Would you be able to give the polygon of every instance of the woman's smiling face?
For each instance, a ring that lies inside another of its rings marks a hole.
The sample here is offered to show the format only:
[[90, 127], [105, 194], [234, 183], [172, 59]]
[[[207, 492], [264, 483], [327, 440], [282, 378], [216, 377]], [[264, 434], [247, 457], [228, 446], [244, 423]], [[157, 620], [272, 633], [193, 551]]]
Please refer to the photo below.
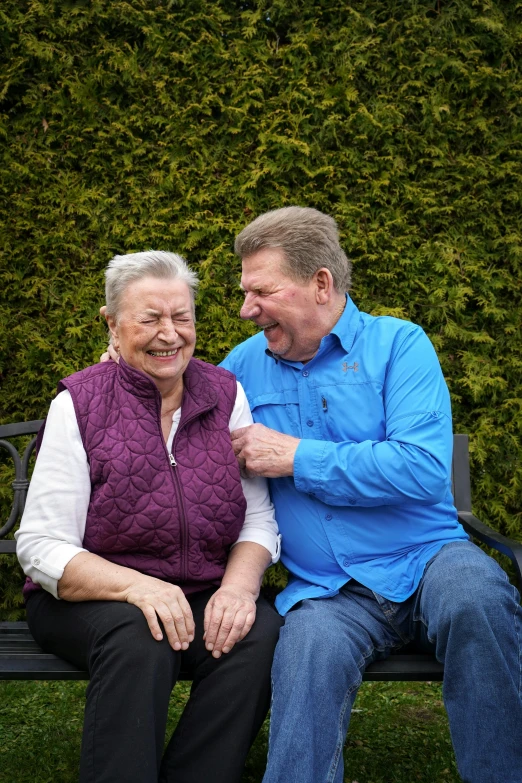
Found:
[[126, 363], [144, 373], [154, 381], [161, 393], [168, 393], [182, 382], [182, 376], [194, 352], [196, 337], [192, 296], [186, 283], [178, 279], [164, 279], [147, 276], [129, 284], [124, 291], [118, 317], [106, 316], [114, 343]]

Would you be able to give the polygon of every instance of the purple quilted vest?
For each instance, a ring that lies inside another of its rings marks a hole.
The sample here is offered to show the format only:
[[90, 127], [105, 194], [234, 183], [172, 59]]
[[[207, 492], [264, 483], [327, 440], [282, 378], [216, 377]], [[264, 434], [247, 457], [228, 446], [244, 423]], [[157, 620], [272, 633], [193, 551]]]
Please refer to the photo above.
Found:
[[[192, 358], [185, 372], [181, 418], [172, 448], [173, 461], [169, 457], [161, 429], [161, 398], [156, 386], [147, 376], [124, 362], [97, 364], [60, 381], [59, 391], [66, 388], [71, 394], [84, 447], [88, 458], [92, 487], [83, 545], [87, 550], [111, 561], [179, 585], [187, 594], [219, 584], [224, 572], [230, 547], [236, 541], [244, 521], [246, 504], [241, 485], [238, 465], [231, 446], [229, 421], [235, 402], [237, 387], [235, 377], [225, 370]], [[29, 581], [23, 592], [26, 596], [38, 587]]]

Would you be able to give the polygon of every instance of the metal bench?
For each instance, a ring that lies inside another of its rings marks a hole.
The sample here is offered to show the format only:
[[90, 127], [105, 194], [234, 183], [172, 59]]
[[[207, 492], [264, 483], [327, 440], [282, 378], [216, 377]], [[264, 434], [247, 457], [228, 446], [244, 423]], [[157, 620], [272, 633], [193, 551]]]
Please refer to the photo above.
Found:
[[[25, 622], [0, 622], [0, 679], [23, 680], [88, 680], [88, 673], [53, 655], [43, 652], [32, 637]], [[510, 558], [514, 566], [520, 592], [522, 593], [522, 545], [503, 536], [478, 520], [472, 513], [468, 444], [468, 435], [454, 435], [452, 474], [453, 493], [459, 520], [469, 535]], [[22, 514], [29, 485], [28, 474], [29, 463], [36, 439], [32, 439], [21, 454], [9, 439], [37, 433], [43, 421], [31, 421], [0, 426], [0, 446], [8, 451], [15, 466], [15, 478], [12, 484], [14, 495], [11, 512], [7, 521], [0, 531], [0, 554], [15, 555], [15, 541], [4, 539], [14, 528]], [[365, 672], [364, 679], [370, 681], [440, 681], [443, 677], [443, 666], [431, 655], [409, 646], [385, 660], [372, 663]], [[182, 671], [180, 679], [190, 679]]]

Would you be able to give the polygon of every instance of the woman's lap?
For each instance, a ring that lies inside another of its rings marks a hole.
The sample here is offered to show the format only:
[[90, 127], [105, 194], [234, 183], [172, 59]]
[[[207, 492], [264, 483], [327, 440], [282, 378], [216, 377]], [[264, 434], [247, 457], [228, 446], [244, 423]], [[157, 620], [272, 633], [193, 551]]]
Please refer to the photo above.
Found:
[[[111, 634], [118, 634], [126, 656], [135, 648], [144, 645], [154, 651], [166, 646], [175, 659], [179, 659], [184, 670], [193, 675], [198, 665], [207, 663], [211, 665], [217, 662], [205, 648], [203, 637], [203, 620], [205, 607], [214, 589], [187, 596], [193, 612], [196, 628], [194, 641], [186, 652], [178, 652], [169, 647], [165, 634], [163, 641], [159, 642], [153, 638], [143, 614], [136, 606], [125, 602], [103, 601], [70, 602], [56, 599], [44, 590], [31, 596], [27, 604], [27, 620], [33, 636], [43, 649], [64, 658], [79, 667], [90, 671], [90, 655], [94, 646], [101, 643]], [[246, 638], [235, 647], [259, 645], [268, 651], [275, 646], [282, 621], [265, 599], [260, 597], [257, 603], [256, 621]], [[235, 657], [233, 648], [229, 656]]]
[[[186, 652], [173, 651], [165, 637], [160, 643], [153, 638], [142, 613], [135, 605], [109, 601], [74, 602], [58, 601], [43, 591], [29, 598], [27, 609], [29, 627], [38, 643], [47, 651], [54, 653], [89, 671], [91, 678], [88, 688], [81, 763], [80, 783], [107, 783], [125, 778], [130, 783], [152, 780], [150, 769], [159, 773], [169, 698], [181, 665], [193, 679], [191, 696], [163, 760], [160, 780], [192, 781], [198, 779], [232, 782], [240, 779], [244, 759], [268, 708], [270, 684], [270, 668], [281, 620], [262, 597], [258, 602], [256, 622], [247, 636], [227, 654], [216, 660], [205, 648], [203, 637], [204, 608], [213, 591], [189, 596], [196, 627], [195, 638]], [[135, 735], [134, 724], [143, 727]]]

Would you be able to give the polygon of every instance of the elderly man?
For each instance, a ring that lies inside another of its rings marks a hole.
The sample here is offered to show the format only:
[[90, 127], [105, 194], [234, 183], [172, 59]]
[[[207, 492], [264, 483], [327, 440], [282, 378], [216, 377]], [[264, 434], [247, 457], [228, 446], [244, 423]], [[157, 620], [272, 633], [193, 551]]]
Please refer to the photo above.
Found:
[[414, 639], [431, 648], [445, 665], [443, 693], [460, 774], [469, 783], [522, 783], [522, 615], [516, 591], [498, 565], [470, 542], [458, 522], [450, 487], [452, 424], [448, 391], [433, 347], [421, 328], [409, 322], [361, 313], [348, 295], [351, 266], [340, 246], [335, 220], [313, 209], [289, 207], [262, 215], [241, 232], [234, 246], [243, 263], [241, 286], [246, 297], [240, 314], [264, 330], [235, 348], [223, 363], [244, 386], [256, 423], [233, 433], [234, 450], [242, 467], [250, 474], [268, 477], [283, 541], [282, 560], [290, 572], [290, 583], [277, 599], [277, 609], [286, 617], [273, 664], [273, 689], [269, 757], [264, 783], [341, 783], [343, 776], [342, 750], [356, 693], [367, 665]]

